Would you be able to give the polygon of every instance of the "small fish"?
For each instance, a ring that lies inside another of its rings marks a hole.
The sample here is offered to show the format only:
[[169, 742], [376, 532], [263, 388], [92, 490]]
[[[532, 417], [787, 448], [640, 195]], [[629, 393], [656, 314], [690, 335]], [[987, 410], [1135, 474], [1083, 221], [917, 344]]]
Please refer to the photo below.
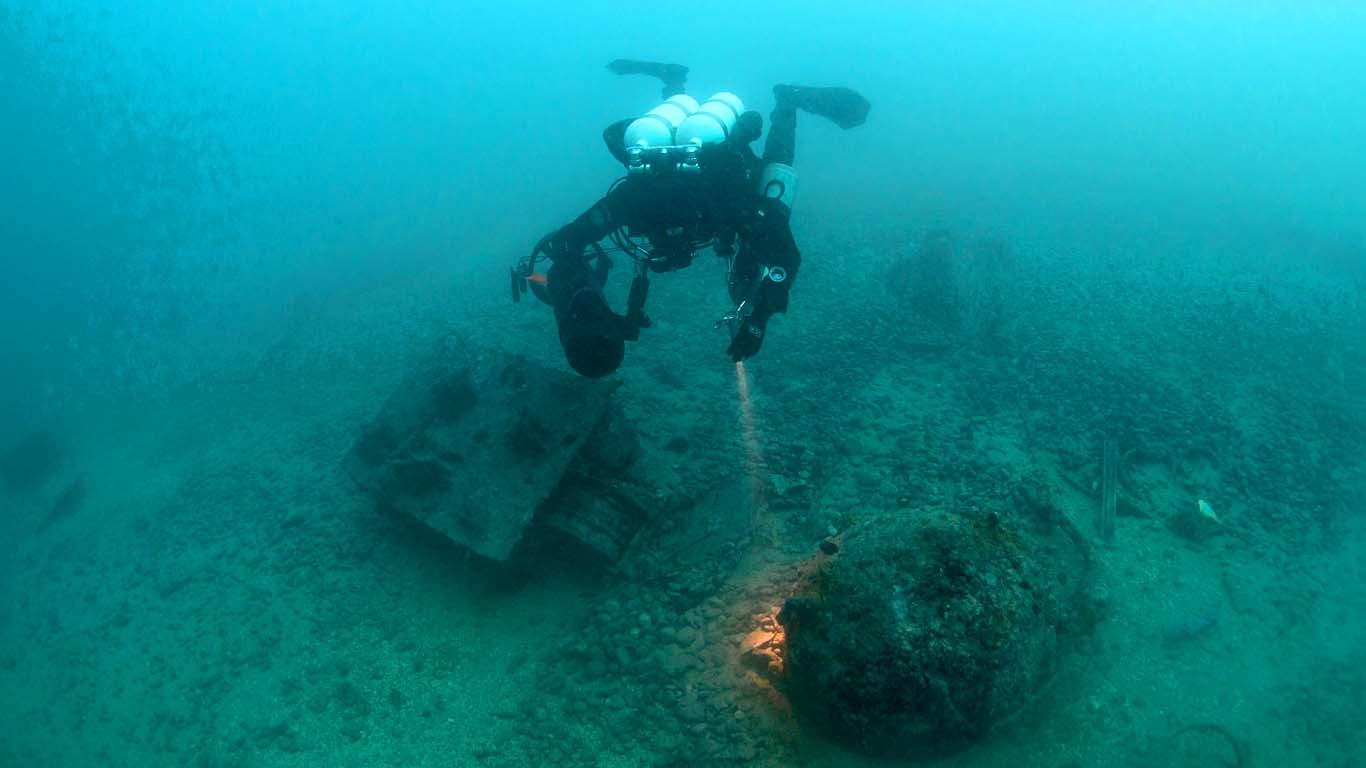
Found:
[[1199, 512], [1203, 517], [1207, 518], [1216, 523], [1221, 523], [1219, 518], [1209, 503], [1203, 499], [1197, 499], [1197, 508]]

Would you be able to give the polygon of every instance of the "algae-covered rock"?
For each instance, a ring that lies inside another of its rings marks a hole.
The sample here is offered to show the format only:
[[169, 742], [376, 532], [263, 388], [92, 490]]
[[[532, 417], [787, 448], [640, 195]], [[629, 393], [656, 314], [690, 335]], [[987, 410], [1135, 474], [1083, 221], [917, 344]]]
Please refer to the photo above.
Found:
[[929, 512], [865, 526], [844, 538], [835, 555], [817, 554], [778, 617], [786, 632], [784, 687], [795, 709], [806, 721], [839, 740], [872, 753], [905, 757], [941, 754], [963, 747], [1030, 702], [1056, 668], [1064, 640], [1081, 605], [1090, 558], [1064, 525], [1013, 528], [993, 516], [969, 518], [945, 512]]

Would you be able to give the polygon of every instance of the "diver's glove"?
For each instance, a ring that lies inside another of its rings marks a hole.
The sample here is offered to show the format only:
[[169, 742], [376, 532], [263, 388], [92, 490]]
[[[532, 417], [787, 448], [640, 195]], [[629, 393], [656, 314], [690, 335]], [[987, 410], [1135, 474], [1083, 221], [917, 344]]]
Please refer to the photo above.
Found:
[[755, 314], [744, 319], [737, 327], [731, 342], [726, 352], [734, 362], [739, 362], [757, 354], [762, 344], [768, 317]]

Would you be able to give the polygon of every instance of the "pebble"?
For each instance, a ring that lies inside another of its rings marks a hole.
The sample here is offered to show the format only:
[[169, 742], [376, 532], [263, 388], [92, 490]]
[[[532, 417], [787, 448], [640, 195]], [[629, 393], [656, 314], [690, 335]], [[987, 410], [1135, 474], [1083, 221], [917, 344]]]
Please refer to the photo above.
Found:
[[687, 653], [679, 655], [675, 660], [674, 667], [681, 671], [686, 672], [700, 668], [704, 665], [701, 660], [697, 655]]

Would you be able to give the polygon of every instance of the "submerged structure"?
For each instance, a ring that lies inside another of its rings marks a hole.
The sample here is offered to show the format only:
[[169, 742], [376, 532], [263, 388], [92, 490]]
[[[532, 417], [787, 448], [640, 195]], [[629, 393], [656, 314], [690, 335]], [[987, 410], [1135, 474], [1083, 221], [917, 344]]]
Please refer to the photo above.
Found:
[[643, 513], [627, 489], [611, 495], [592, 492], [630, 470], [636, 455], [635, 435], [611, 406], [614, 385], [564, 373], [512, 354], [460, 344], [446, 344], [416, 367], [396, 390], [348, 453], [344, 464], [352, 479], [383, 507], [411, 517], [481, 556], [499, 561], [508, 559], [537, 519], [610, 559], [617, 557], [643, 520]]
[[920, 321], [945, 333], [956, 333], [960, 328], [962, 310], [955, 261], [955, 244], [949, 232], [943, 229], [934, 229], [925, 233], [921, 240], [910, 254], [897, 259], [888, 271], [885, 282], [891, 296], [908, 310]]

